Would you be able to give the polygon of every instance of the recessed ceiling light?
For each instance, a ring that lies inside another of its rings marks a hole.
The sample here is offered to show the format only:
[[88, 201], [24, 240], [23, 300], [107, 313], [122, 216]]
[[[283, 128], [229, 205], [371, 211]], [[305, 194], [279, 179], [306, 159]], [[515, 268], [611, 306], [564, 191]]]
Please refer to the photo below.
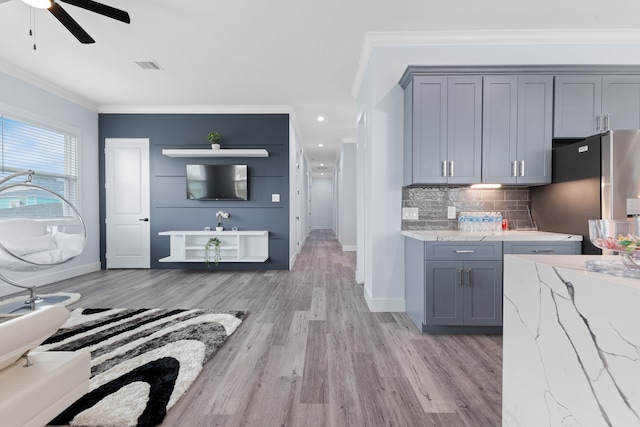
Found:
[[322, 116], [318, 116], [317, 119], [318, 122], [322, 122], [326, 119]]
[[317, 145], [319, 146], [317, 147], [323, 147], [323, 144], [321, 143]]
[[324, 175], [324, 173], [319, 174], [322, 175]]
[[324, 163], [321, 163], [320, 166], [324, 166]]

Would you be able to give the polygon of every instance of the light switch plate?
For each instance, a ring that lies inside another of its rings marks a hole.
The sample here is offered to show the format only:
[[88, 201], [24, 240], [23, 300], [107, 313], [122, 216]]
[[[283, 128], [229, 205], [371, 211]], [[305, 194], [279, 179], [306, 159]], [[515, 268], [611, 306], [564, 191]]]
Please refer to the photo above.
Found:
[[402, 219], [405, 220], [418, 220], [419, 218], [419, 208], [415, 208], [406, 207], [402, 208]]
[[456, 207], [454, 206], [449, 206], [447, 210], [447, 218], [450, 219], [455, 219], [457, 218], [456, 213]]
[[272, 194], [272, 202], [280, 202], [280, 194]]

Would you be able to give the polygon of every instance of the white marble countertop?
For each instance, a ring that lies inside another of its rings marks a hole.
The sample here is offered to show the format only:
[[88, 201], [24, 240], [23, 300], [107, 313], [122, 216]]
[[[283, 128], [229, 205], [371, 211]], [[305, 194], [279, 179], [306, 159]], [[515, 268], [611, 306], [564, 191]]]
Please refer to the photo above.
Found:
[[404, 236], [423, 241], [583, 241], [582, 235], [576, 235], [538, 231], [522, 231], [514, 230], [502, 231], [498, 233], [476, 232], [477, 233], [463, 232], [455, 230], [405, 230], [400, 233]]
[[590, 280], [596, 280], [613, 284], [632, 287], [640, 289], [640, 278], [623, 277], [612, 274], [590, 271], [585, 268], [585, 261], [601, 261], [614, 262], [622, 267], [621, 258], [617, 255], [606, 255], [602, 256], [596, 255], [535, 255], [513, 254], [505, 254], [505, 260], [509, 257], [519, 257], [532, 262], [550, 266], [556, 269], [575, 270], [575, 273], [582, 274]]
[[640, 310], [640, 279], [589, 271], [584, 268], [584, 261], [619, 262], [619, 255], [505, 255], [504, 262], [503, 390], [502, 427], [544, 426], [640, 426]]

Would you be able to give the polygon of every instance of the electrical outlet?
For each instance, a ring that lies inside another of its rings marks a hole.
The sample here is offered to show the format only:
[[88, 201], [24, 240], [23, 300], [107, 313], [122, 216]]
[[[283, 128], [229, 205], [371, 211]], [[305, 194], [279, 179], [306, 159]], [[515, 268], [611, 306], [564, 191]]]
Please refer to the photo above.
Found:
[[447, 218], [450, 219], [455, 219], [457, 218], [456, 213], [456, 207], [454, 206], [449, 206], [447, 210]]
[[402, 219], [405, 220], [418, 220], [419, 218], [419, 208], [413, 208], [406, 207], [402, 208]]
[[272, 194], [272, 202], [280, 202], [280, 194]]

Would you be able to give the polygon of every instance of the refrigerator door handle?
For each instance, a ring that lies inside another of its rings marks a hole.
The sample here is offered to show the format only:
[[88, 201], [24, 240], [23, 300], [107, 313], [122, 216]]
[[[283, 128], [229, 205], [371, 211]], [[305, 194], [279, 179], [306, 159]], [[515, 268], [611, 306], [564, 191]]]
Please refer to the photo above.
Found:
[[520, 176], [523, 177], [525, 176], [525, 162], [523, 159], [520, 163]]

